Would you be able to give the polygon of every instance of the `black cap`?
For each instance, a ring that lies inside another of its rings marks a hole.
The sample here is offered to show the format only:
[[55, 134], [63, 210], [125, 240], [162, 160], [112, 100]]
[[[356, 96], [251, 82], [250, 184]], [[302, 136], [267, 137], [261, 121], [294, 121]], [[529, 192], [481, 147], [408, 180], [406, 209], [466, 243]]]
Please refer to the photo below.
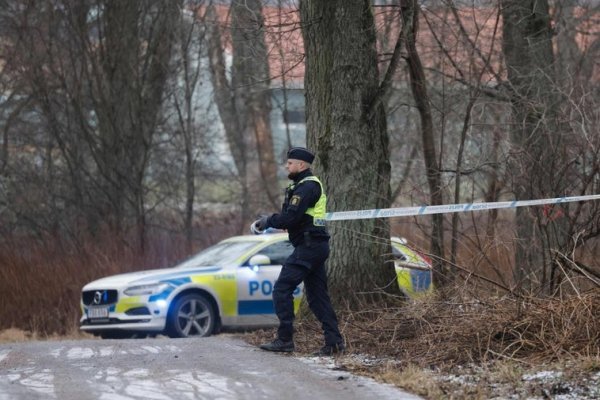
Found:
[[301, 160], [306, 162], [310, 164], [312, 164], [313, 161], [315, 157], [308, 149], [301, 147], [293, 147], [288, 151], [287, 156], [288, 159], [292, 159]]

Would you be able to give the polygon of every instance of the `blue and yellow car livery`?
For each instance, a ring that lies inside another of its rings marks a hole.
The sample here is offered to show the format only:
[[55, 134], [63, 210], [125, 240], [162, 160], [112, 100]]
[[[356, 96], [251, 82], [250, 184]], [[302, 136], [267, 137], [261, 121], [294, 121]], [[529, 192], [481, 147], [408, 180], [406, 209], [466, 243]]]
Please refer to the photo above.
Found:
[[[274, 313], [272, 298], [273, 285], [285, 260], [293, 250], [286, 233], [238, 236], [224, 240], [172, 268], [137, 272], [106, 277], [87, 284], [82, 288], [80, 329], [105, 338], [120, 338], [164, 333], [173, 337], [204, 336], [210, 335], [222, 327], [276, 326], [278, 321]], [[409, 294], [427, 289], [430, 285], [430, 280], [413, 277], [411, 269], [397, 263], [398, 283]], [[403, 244], [392, 241], [398, 261], [398, 252], [405, 258], [404, 263], [423, 267], [424, 275], [430, 274], [423, 259]], [[295, 308], [299, 307], [303, 288], [299, 286], [294, 293]]]

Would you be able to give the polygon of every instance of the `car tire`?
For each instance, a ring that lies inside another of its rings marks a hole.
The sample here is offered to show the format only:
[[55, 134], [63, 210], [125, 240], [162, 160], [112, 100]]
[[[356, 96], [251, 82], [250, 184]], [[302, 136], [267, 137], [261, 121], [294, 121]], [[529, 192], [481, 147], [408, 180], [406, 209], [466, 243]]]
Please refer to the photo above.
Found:
[[197, 294], [188, 294], [177, 299], [169, 311], [167, 319], [166, 332], [168, 336], [174, 338], [197, 337], [203, 337], [210, 336], [214, 331], [216, 324], [216, 313], [210, 301], [204, 296]]

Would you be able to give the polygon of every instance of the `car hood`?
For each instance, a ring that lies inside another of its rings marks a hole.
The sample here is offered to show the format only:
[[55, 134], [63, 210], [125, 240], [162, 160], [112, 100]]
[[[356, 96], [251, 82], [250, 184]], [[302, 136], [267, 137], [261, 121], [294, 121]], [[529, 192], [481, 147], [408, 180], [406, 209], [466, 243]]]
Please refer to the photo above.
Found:
[[193, 275], [212, 273], [220, 271], [223, 267], [215, 266], [206, 266], [208, 267], [186, 268], [169, 268], [149, 270], [128, 273], [109, 276], [96, 280], [85, 285], [82, 290], [84, 291], [89, 290], [119, 288], [133, 285], [134, 284], [150, 284], [150, 283], [176, 280]]

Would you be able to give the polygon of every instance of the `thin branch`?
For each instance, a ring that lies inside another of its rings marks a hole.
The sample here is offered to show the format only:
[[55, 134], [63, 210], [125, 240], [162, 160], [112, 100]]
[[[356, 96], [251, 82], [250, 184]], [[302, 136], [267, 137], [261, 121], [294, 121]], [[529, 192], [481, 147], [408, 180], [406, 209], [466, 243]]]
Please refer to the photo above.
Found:
[[[376, 110], [382, 103], [391, 88], [392, 83], [392, 79], [396, 71], [401, 58], [401, 50], [403, 45], [405, 34], [405, 29], [407, 29], [407, 24], [403, 24], [402, 29], [400, 29], [394, 48], [394, 51], [391, 58], [384, 78], [380, 84], [378, 89], [367, 110], [368, 120], [372, 119]], [[398, 13], [402, 14], [402, 8]]]

